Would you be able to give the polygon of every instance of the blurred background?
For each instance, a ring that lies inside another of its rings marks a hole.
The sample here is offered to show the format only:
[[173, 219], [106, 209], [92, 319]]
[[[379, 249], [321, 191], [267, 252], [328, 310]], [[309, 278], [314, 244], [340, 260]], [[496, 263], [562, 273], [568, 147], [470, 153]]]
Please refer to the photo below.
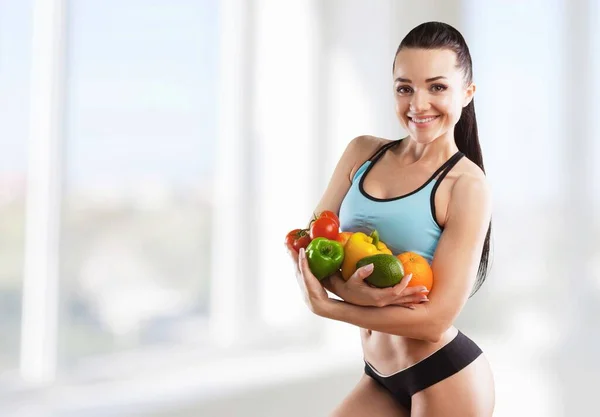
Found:
[[363, 371], [358, 328], [312, 316], [303, 304], [282, 241], [288, 230], [305, 225], [348, 141], [365, 133], [393, 139], [405, 135], [394, 117], [391, 66], [397, 46], [408, 30], [425, 21], [440, 20], [456, 26], [468, 41], [473, 58], [478, 123], [487, 174], [494, 191], [493, 262], [490, 276], [459, 317], [458, 327], [482, 346], [493, 367], [497, 393], [496, 417], [598, 415], [595, 398], [600, 366], [600, 280], [599, 209], [600, 107], [600, 6], [597, 0], [449, 0], [443, 1], [359, 0], [0, 0], [0, 415], [14, 417], [57, 417], [326, 416], [355, 385]]

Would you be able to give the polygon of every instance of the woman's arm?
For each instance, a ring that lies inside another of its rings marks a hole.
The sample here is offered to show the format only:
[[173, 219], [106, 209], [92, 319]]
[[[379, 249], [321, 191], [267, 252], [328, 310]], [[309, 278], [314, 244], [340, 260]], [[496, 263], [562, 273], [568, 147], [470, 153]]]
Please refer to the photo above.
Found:
[[425, 286], [406, 287], [410, 281], [412, 274], [407, 276], [398, 284], [392, 287], [384, 288], [378, 288], [370, 285], [364, 280], [373, 272], [365, 266], [356, 270], [354, 274], [346, 282], [339, 271], [331, 276], [321, 281], [321, 283], [326, 289], [340, 298], [345, 302], [360, 306], [384, 307], [390, 305], [401, 306], [406, 308], [415, 309], [414, 304], [428, 301], [427, 294], [429, 292]]
[[434, 327], [427, 307], [423, 304], [416, 305], [411, 309], [404, 308], [399, 306], [373, 307], [358, 306], [341, 301], [333, 300], [323, 310], [315, 313], [323, 317], [352, 324], [362, 328], [390, 334], [394, 334], [411, 338], [435, 342], [439, 341], [440, 337]]
[[[381, 146], [381, 140], [366, 135], [356, 137], [349, 142], [336, 165], [326, 188], [314, 210], [314, 214], [319, 213], [325, 210], [329, 210], [339, 215], [339, 211], [342, 202], [345, 196], [352, 184], [352, 178], [355, 171], [374, 150]], [[312, 215], [308, 222], [310, 223], [312, 219]]]
[[[435, 342], [439, 340], [447, 329], [451, 327], [469, 297], [475, 281], [484, 242], [491, 216], [491, 194], [484, 176], [463, 175], [457, 181], [452, 190], [445, 227], [435, 252], [432, 267], [434, 278], [434, 286], [429, 296], [429, 303], [416, 305], [414, 310], [391, 306], [379, 308], [357, 306], [331, 299], [320, 299], [311, 301], [311, 309], [315, 314], [335, 320], [346, 322], [360, 327], [393, 334]], [[305, 260], [301, 264], [305, 286], [322, 285], [310, 273]], [[317, 289], [313, 287], [308, 293], [319, 297]]]

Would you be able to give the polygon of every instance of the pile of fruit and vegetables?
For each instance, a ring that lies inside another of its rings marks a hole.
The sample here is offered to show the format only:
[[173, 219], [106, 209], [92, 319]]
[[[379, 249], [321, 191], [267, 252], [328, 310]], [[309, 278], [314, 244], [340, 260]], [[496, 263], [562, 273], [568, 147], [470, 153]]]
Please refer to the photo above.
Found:
[[340, 222], [337, 215], [331, 211], [324, 211], [314, 215], [307, 229], [295, 229], [289, 232], [286, 237], [286, 243], [298, 252], [301, 247], [305, 249], [307, 261], [311, 271], [317, 279], [322, 280], [340, 271], [344, 280], [348, 280], [357, 269], [369, 264], [373, 264], [373, 271], [365, 280], [374, 287], [384, 288], [393, 286], [399, 283], [405, 275], [413, 274], [408, 287], [419, 285], [431, 290], [433, 282], [433, 275], [428, 261], [420, 255], [414, 252], [406, 252], [395, 254], [381, 241], [377, 230], [372, 230], [370, 234], [359, 232], [342, 232], [340, 228]]

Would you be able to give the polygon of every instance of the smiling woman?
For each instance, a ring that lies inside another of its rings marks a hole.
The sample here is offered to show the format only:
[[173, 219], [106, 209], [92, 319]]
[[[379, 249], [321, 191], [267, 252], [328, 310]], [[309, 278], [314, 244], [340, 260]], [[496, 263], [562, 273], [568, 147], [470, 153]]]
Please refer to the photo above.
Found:
[[[449, 87], [445, 84], [439, 83], [433, 84], [434, 81], [443, 80], [449, 81], [445, 76], [438, 76], [437, 77], [429, 78], [424, 81], [425, 93], [420, 93], [421, 87], [414, 87], [415, 83], [409, 79], [398, 77], [395, 81], [398, 85], [395, 89], [399, 97], [409, 97], [412, 95], [418, 95], [430, 93], [443, 97], [442, 93], [446, 92]], [[416, 114], [409, 116], [410, 111], [405, 110], [408, 105], [408, 100], [399, 101], [396, 112], [405, 111], [409, 121], [408, 125], [409, 131], [421, 128], [430, 127], [433, 121], [441, 117], [441, 114], [424, 114], [420, 115]], [[438, 108], [443, 105], [443, 100], [439, 99], [437, 106]], [[406, 55], [412, 53], [405, 50], [398, 54]], [[421, 50], [414, 50], [413, 53], [424, 52]], [[415, 112], [418, 107], [418, 101], [415, 107]], [[409, 62], [411, 58], [407, 58]]]
[[[420, 254], [431, 263], [435, 286], [407, 305], [402, 299], [414, 290], [407, 288], [408, 279], [403, 279], [394, 290], [370, 288], [365, 282], [374, 271], [358, 261], [356, 270], [350, 276], [337, 273], [322, 281], [324, 286], [343, 300], [331, 299], [308, 267], [304, 250], [292, 258], [297, 262], [297, 278], [303, 297], [311, 312], [322, 317], [351, 324], [360, 328], [365, 373], [357, 386], [334, 412], [333, 416], [422, 416], [441, 415], [491, 416], [495, 405], [493, 376], [487, 359], [478, 345], [455, 326], [455, 321], [470, 296], [477, 291], [486, 278], [490, 236], [491, 194], [485, 176], [475, 117], [473, 99], [475, 91], [469, 50], [463, 36], [449, 24], [428, 21], [411, 30], [402, 41], [396, 53], [393, 68], [396, 116], [409, 135], [397, 141], [363, 135], [351, 141], [339, 161], [327, 188], [315, 211], [330, 210], [339, 213], [342, 231], [359, 232], [380, 231], [381, 240], [387, 243], [395, 256], [410, 250]], [[365, 294], [371, 299], [365, 304]]]
[[[476, 88], [469, 70], [464, 72], [456, 70], [457, 53], [450, 49], [429, 49], [413, 47], [404, 47], [399, 50], [394, 61], [393, 70], [395, 78], [394, 83], [396, 107], [396, 114], [401, 124], [418, 143], [426, 144], [452, 129], [459, 121], [463, 113], [463, 108], [468, 106], [472, 101]], [[413, 77], [414, 81], [408, 78], [403, 74], [424, 74], [424, 77]], [[444, 74], [427, 78], [427, 73]]]

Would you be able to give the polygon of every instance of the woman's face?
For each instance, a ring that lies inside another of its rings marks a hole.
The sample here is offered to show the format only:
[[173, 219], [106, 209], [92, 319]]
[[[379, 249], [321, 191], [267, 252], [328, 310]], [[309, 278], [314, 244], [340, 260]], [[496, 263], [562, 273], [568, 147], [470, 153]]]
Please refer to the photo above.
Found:
[[394, 81], [394, 92], [397, 117], [410, 136], [418, 142], [423, 144], [427, 144], [440, 137], [446, 135], [453, 139], [454, 127], [460, 117], [462, 109], [471, 101], [476, 87], [472, 84], [466, 87], [464, 80], [464, 75], [461, 69], [456, 67], [456, 54], [450, 49], [429, 49], [403, 48], [396, 57], [393, 77]]

